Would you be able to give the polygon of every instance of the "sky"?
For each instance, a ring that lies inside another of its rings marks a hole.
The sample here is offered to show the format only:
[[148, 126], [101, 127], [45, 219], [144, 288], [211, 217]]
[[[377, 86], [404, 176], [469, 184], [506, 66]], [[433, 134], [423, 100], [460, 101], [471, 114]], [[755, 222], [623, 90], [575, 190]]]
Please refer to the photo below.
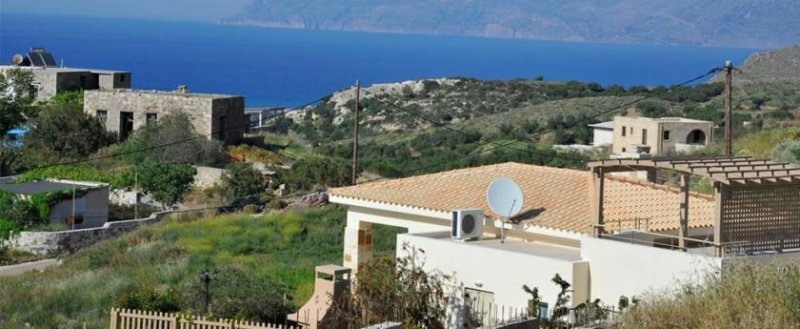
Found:
[[228, 17], [250, 2], [250, 0], [0, 0], [0, 12], [7, 13], [21, 13], [51, 15], [66, 15], [110, 17], [143, 18], [165, 20], [190, 20], [213, 21]]

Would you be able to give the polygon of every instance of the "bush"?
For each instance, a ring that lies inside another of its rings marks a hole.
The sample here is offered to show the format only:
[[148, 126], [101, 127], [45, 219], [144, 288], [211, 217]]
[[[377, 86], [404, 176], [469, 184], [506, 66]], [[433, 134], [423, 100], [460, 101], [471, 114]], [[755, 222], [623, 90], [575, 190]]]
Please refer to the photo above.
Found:
[[266, 191], [266, 179], [259, 170], [254, 169], [251, 165], [244, 163], [232, 163], [227, 166], [224, 174], [221, 179], [221, 185], [223, 190], [227, 192], [228, 196], [234, 198], [246, 198], [257, 197]]
[[168, 205], [172, 205], [181, 200], [183, 196], [189, 189], [194, 180], [196, 174], [196, 170], [193, 166], [185, 165], [157, 164], [141, 165], [138, 169], [140, 179], [139, 184], [144, 191], [152, 196], [154, 200], [161, 203], [164, 210]]
[[180, 305], [180, 296], [175, 290], [169, 290], [162, 292], [150, 286], [122, 293], [114, 302], [114, 306], [118, 308], [123, 308], [144, 311], [169, 312], [177, 312], [181, 310]]
[[675, 290], [646, 296], [636, 305], [629, 308], [622, 316], [618, 328], [695, 328], [699, 329], [716, 328], [800, 328], [800, 316], [797, 311], [800, 307], [800, 268], [795, 264], [787, 266], [768, 266], [753, 264], [735, 264], [720, 276], [709, 276], [702, 284], [686, 284]]

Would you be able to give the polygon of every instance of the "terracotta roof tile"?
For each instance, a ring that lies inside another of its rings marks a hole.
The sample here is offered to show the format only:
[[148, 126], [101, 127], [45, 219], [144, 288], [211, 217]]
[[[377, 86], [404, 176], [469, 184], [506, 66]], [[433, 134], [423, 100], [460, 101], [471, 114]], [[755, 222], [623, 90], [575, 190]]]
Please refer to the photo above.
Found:
[[[330, 195], [446, 212], [460, 208], [484, 208], [488, 217], [497, 218], [486, 202], [486, 189], [495, 178], [505, 177], [513, 179], [521, 188], [525, 199], [522, 212], [517, 219], [527, 224], [568, 231], [591, 233], [591, 173], [583, 171], [555, 168], [515, 163], [499, 164], [364, 184], [356, 186], [332, 189]], [[663, 230], [677, 227], [679, 196], [671, 190], [636, 182], [609, 178], [606, 184], [605, 212], [607, 221], [637, 218], [649, 218], [650, 230]], [[704, 218], [713, 213], [713, 201], [710, 212], [702, 197], [694, 196], [691, 201], [690, 216], [698, 215]], [[701, 224], [706, 225], [705, 219]]]

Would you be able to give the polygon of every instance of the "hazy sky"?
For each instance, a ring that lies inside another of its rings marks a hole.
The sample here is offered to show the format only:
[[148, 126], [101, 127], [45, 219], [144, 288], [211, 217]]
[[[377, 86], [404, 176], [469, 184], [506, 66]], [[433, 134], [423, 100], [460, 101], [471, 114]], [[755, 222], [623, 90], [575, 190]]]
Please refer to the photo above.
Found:
[[249, 0], [0, 0], [0, 12], [7, 13], [28, 13], [43, 14], [96, 16], [111, 17], [128, 17], [176, 20], [217, 20], [229, 16], [251, 1]]

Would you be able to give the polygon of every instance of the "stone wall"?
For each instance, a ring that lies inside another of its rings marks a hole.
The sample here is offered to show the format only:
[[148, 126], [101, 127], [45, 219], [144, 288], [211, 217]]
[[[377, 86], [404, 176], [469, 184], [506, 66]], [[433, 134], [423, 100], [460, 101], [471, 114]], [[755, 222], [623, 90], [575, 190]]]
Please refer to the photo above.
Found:
[[105, 123], [107, 130], [114, 132], [120, 132], [121, 120], [120, 112], [131, 112], [133, 116], [133, 130], [139, 129], [147, 124], [147, 115], [154, 115], [156, 120], [173, 113], [182, 113], [188, 116], [197, 132], [210, 138], [221, 140], [227, 144], [233, 144], [242, 139], [247, 123], [244, 113], [244, 98], [240, 96], [169, 92], [118, 89], [114, 90], [86, 90], [84, 96], [84, 111], [91, 115], [97, 116], [99, 111], [106, 111]]
[[134, 230], [140, 226], [147, 224], [159, 223], [169, 212], [161, 212], [153, 214], [147, 218], [132, 220], [111, 222], [107, 222], [104, 226], [96, 228], [54, 232], [38, 232], [24, 231], [10, 241], [10, 246], [17, 249], [26, 250], [38, 255], [45, 255], [63, 252], [72, 253], [106, 239]]

